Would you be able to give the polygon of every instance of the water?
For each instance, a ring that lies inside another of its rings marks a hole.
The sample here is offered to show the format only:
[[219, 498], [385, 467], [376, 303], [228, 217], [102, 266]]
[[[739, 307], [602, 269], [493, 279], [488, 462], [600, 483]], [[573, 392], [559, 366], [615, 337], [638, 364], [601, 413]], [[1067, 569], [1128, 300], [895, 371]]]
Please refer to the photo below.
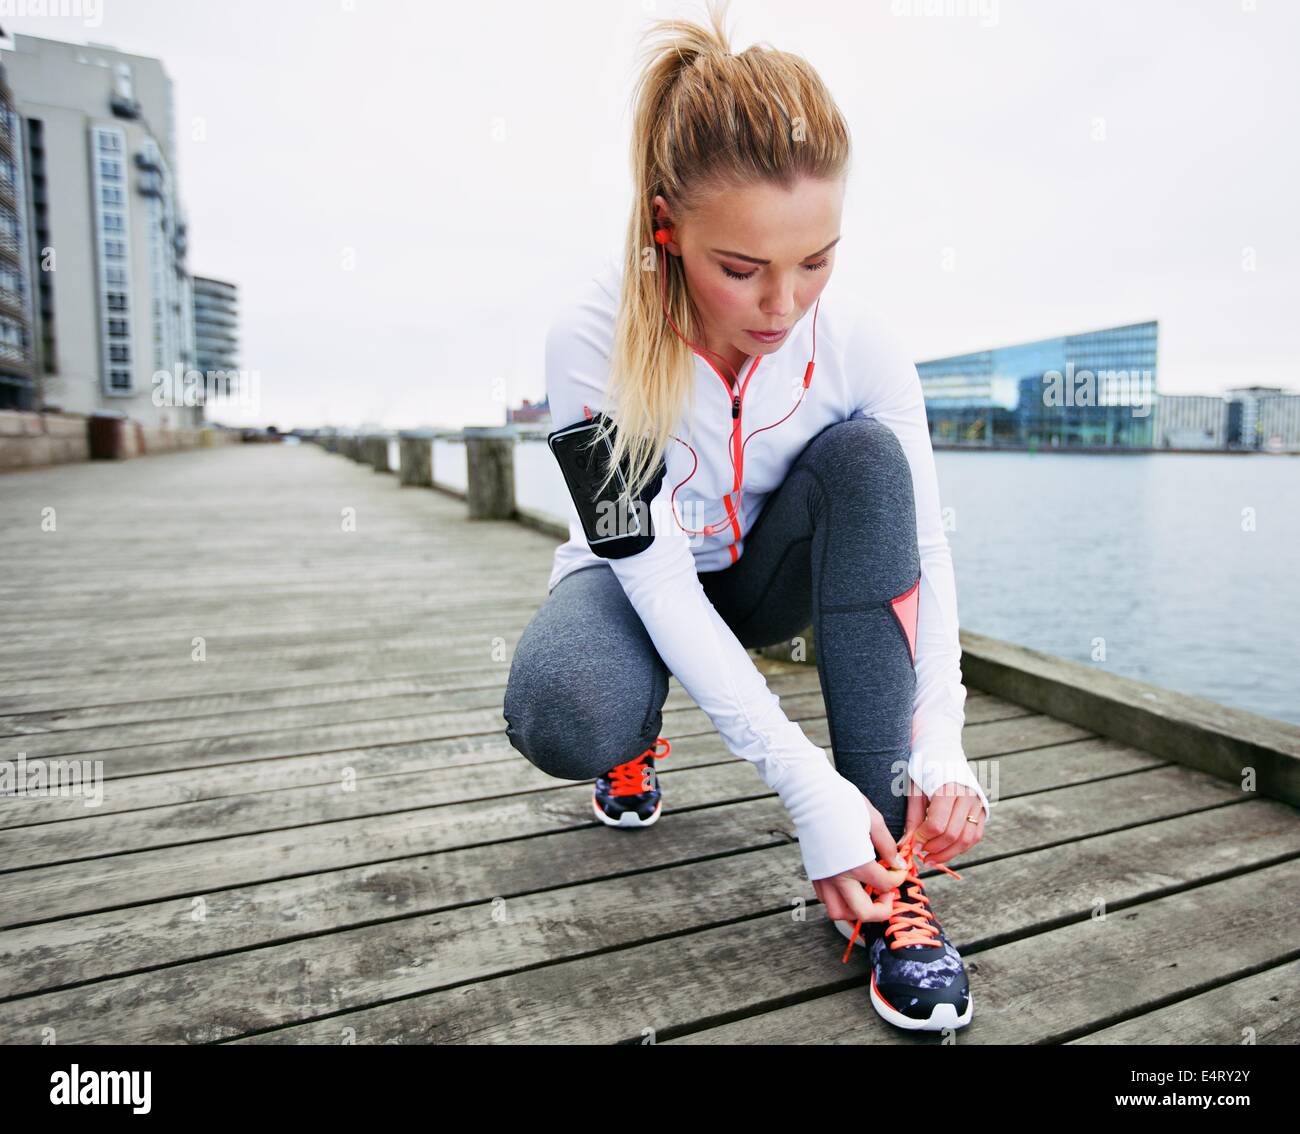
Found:
[[1300, 725], [1300, 459], [1282, 456], [1028, 454], [936, 452], [943, 509], [951, 509], [949, 539], [956, 567], [960, 622], [966, 628], [1133, 678]]
[[[961, 627], [1133, 678], [1300, 725], [1300, 457], [1177, 454], [1091, 455], [937, 451], [935, 456], [955, 566]], [[560, 474], [543, 442], [517, 445], [516, 488], [520, 504], [565, 517], [568, 504]]]

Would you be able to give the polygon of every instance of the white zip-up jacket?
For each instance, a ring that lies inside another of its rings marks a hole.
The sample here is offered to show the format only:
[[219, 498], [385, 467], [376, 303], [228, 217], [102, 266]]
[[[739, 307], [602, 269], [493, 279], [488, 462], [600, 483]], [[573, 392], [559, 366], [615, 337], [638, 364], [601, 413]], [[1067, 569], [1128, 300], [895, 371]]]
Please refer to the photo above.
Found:
[[[725, 520], [738, 485], [730, 454], [733, 429], [733, 391], [710, 362], [696, 353], [695, 421], [685, 408], [665, 454], [666, 474], [649, 508], [655, 538], [646, 550], [620, 558], [601, 558], [592, 551], [571, 500], [568, 540], [557, 549], [548, 590], [580, 566], [606, 563], [613, 569], [666, 666], [714, 724], [732, 754], [751, 761], [791, 814], [809, 879], [825, 878], [876, 860], [863, 795], [783, 712], [751, 657], [708, 599], [696, 573], [726, 569], [743, 554], [745, 539], [769, 497], [808, 442], [829, 424], [861, 416], [874, 417], [895, 432], [909, 461], [914, 491], [921, 572], [913, 651], [916, 680], [909, 775], [928, 797], [945, 781], [967, 784], [977, 792], [987, 816], [990, 805], [961, 748], [966, 690], [961, 680], [956, 588], [949, 546], [942, 526], [936, 473], [918, 370], [878, 317], [827, 285], [817, 313], [815, 370], [801, 405], [779, 425], [795, 404], [812, 350], [813, 309], [801, 317], [777, 353], [749, 358], [739, 372], [739, 431], [744, 445], [736, 519], [711, 536], [686, 534]], [[622, 268], [616, 253], [573, 302], [560, 307], [546, 339], [545, 379], [553, 432], [603, 412], [618, 421], [606, 391]]]

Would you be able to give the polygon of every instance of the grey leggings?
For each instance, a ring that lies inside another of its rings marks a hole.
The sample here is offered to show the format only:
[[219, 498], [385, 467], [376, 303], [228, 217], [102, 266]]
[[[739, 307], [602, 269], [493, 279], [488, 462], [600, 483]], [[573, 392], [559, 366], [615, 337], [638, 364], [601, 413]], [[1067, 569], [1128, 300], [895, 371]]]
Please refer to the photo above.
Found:
[[[895, 839], [903, 834], [907, 798], [890, 787], [909, 757], [916, 678], [909, 643], [889, 601], [911, 589], [920, 576], [912, 481], [906, 457], [894, 432], [873, 418], [857, 417], [830, 425], [808, 442], [765, 505], [734, 565], [698, 576], [709, 599], [746, 649], [788, 641], [812, 627], [835, 767], [879, 809]], [[524, 630], [512, 659], [503, 711], [511, 744], [543, 772], [566, 780], [589, 780], [644, 752], [660, 733], [669, 673], [612, 569], [604, 563], [578, 569], [560, 580]]]

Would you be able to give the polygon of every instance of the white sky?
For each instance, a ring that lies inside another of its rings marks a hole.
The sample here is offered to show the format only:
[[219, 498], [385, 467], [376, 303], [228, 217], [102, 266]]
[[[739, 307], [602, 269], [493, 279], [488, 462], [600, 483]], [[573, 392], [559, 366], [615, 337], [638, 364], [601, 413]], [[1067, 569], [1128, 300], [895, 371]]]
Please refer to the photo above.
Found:
[[[661, 0], [431, 3], [390, 0], [105, 0], [101, 21], [28, 15], [21, 0], [0, 3], [5, 31], [76, 42], [98, 42], [162, 60], [175, 85], [181, 189], [190, 224], [190, 270], [240, 285], [242, 365], [260, 374], [261, 413], [212, 413], [218, 420], [310, 425], [495, 424], [505, 403], [543, 396], [542, 343], [550, 311], [620, 244], [629, 207], [628, 104], [639, 32], [652, 18], [703, 16], [703, 4]], [[1300, 4], [1287, 0], [732, 0], [728, 18], [735, 51], [758, 41], [804, 55], [822, 75], [848, 120], [856, 148], [835, 280], [885, 308], [916, 360], [1153, 318], [1160, 320], [1159, 387], [1165, 393], [1215, 393], [1250, 382], [1300, 389], [1295, 329], [1300, 280], [1300, 225], [1296, 225]]]

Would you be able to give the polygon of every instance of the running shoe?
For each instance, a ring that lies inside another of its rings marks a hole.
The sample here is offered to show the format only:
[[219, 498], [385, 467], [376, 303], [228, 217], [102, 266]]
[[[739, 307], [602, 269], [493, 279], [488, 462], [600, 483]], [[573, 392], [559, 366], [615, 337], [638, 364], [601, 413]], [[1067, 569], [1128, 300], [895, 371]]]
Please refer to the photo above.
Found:
[[[973, 1003], [962, 958], [946, 935], [933, 912], [919, 876], [917, 862], [923, 852], [914, 846], [912, 831], [897, 843], [900, 856], [907, 865], [907, 876], [893, 894], [893, 912], [886, 922], [868, 922], [864, 938], [863, 922], [835, 921], [835, 925], [851, 941], [842, 960], [847, 962], [855, 947], [865, 947], [871, 964], [870, 999], [875, 1010], [888, 1022], [909, 1030], [939, 1030], [964, 1027], [972, 1019]], [[961, 876], [941, 863], [929, 864], [960, 880]], [[864, 885], [868, 893], [877, 893], [872, 887]]]
[[[666, 758], [672, 746], [664, 737], [658, 737], [654, 745], [637, 757], [615, 767], [595, 780], [592, 804], [596, 816], [606, 825], [620, 827], [644, 827], [654, 824], [660, 816], [662, 805], [662, 794], [658, 786], [654, 760]], [[660, 745], [664, 746], [662, 752], [657, 751]]]

